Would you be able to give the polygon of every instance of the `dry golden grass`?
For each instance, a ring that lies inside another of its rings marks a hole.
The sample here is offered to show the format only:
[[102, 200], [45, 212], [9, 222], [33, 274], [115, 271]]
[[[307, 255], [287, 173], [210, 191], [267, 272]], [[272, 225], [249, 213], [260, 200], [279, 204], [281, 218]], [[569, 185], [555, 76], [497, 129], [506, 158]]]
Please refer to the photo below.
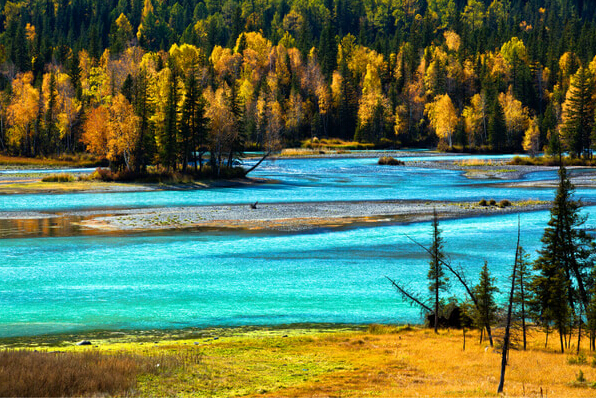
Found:
[[108, 356], [95, 352], [79, 353], [81, 354], [36, 352], [27, 350], [6, 350], [0, 352], [0, 396], [39, 397], [88, 396], [99, 394], [108, 394], [112, 395], [126, 393], [135, 386], [137, 373], [141, 370], [138, 361], [129, 356]]
[[311, 156], [315, 155], [324, 154], [325, 152], [317, 149], [301, 148], [286, 148], [281, 151], [282, 152], [278, 155], [283, 157], [302, 156]]
[[21, 166], [42, 166], [65, 167], [89, 167], [97, 165], [99, 163], [97, 159], [90, 155], [82, 154], [84, 155], [63, 156], [59, 158], [36, 158], [0, 155], [0, 165]]
[[[138, 374], [135, 394], [143, 396], [204, 396], [225, 397], [238, 396], [287, 397], [291, 396], [310, 397], [385, 397], [418, 396], [456, 397], [496, 396], [501, 358], [499, 351], [487, 347], [487, 343], [479, 344], [477, 331], [467, 332], [466, 351], [462, 350], [462, 330], [443, 330], [436, 336], [431, 330], [372, 324], [367, 331], [269, 330], [224, 334], [218, 339], [196, 337], [191, 340], [161, 340], [158, 344], [124, 341], [109, 341], [97, 342], [102, 353], [123, 352], [130, 358], [159, 359], [159, 363], [171, 363], [168, 367], [172, 371], [156, 372], [146, 368]], [[529, 337], [528, 351], [513, 350], [510, 354], [510, 364], [506, 371], [505, 396], [544, 397], [595, 397], [596, 390], [591, 387], [596, 380], [593, 354], [585, 351], [580, 362], [574, 354], [558, 354], [558, 336], [550, 336], [548, 348], [544, 347], [544, 334], [534, 330]], [[74, 359], [90, 348], [72, 346], [60, 348], [72, 353]], [[576, 382], [581, 369], [587, 382]]]
[[453, 163], [457, 166], [465, 167], [472, 166], [493, 166], [500, 165], [503, 163], [501, 162], [495, 162], [491, 160], [479, 159], [465, 159], [467, 160], [456, 161]]

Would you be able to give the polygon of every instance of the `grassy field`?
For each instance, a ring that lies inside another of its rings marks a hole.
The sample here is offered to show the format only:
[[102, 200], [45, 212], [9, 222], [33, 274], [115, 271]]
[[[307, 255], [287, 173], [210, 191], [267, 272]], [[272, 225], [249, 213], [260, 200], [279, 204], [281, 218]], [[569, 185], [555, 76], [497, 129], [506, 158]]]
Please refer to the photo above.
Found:
[[[499, 352], [479, 343], [477, 331], [468, 332], [465, 352], [461, 330], [443, 330], [437, 336], [430, 330], [405, 327], [372, 326], [364, 330], [338, 329], [262, 329], [224, 333], [214, 330], [210, 334], [170, 337], [166, 335], [107, 338], [94, 338], [91, 346], [77, 346], [70, 342], [53, 341], [42, 347], [36, 339], [36, 353], [30, 345], [23, 351], [5, 351], [0, 356], [0, 394], [15, 395], [57, 395], [90, 395], [96, 394], [160, 396], [213, 396], [218, 397], [241, 396], [376, 397], [413, 396], [496, 396], [501, 358]], [[591, 353], [583, 351], [580, 356], [554, 352], [559, 339], [551, 335], [549, 347], [544, 347], [544, 334], [535, 330], [531, 335], [528, 351], [515, 350], [511, 352], [505, 387], [506, 396], [546, 397], [592, 397], [596, 395], [593, 385], [596, 380], [596, 361]], [[78, 391], [66, 390], [58, 384], [65, 378], [57, 376], [67, 374], [70, 385], [83, 387]], [[22, 385], [41, 386], [47, 390], [15, 390]], [[44, 363], [43, 371], [30, 372], [31, 363]], [[101, 372], [91, 372], [85, 363], [101, 368]], [[73, 364], [82, 371], [73, 371]], [[13, 357], [6, 361], [7, 352]]]

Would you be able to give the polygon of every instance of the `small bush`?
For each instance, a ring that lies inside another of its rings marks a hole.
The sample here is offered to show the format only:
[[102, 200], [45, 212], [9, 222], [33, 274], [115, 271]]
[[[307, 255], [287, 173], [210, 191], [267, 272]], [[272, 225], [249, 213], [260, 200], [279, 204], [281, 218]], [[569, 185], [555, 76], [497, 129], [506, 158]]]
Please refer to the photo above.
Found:
[[64, 173], [62, 174], [53, 174], [43, 177], [41, 181], [44, 182], [71, 182], [75, 181], [75, 177], [70, 174]]
[[576, 356], [569, 356], [567, 360], [568, 364], [573, 365], [582, 365], [587, 363], [587, 359], [584, 353], [580, 353]]
[[497, 202], [493, 199], [492, 198], [489, 202], [490, 206], [496, 206]]
[[488, 206], [488, 204], [486, 200], [485, 199], [481, 199], [478, 204], [480, 205], [478, 206]]
[[101, 181], [114, 181], [114, 176], [111, 170], [107, 168], [100, 168], [98, 167], [93, 173], [85, 177], [80, 178], [83, 180], [87, 180], [94, 181], [92, 180]]
[[503, 208], [510, 206], [511, 206], [511, 202], [508, 200], [501, 200], [498, 205], [498, 207]]
[[412, 326], [408, 325], [399, 326], [395, 325], [373, 324], [368, 325], [368, 333], [373, 334], [392, 334], [410, 331], [416, 330]]
[[576, 377], [576, 381], [579, 383], [585, 383], [586, 381], [583, 371], [580, 369]]
[[402, 165], [406, 164], [402, 161], [389, 156], [384, 156], [380, 158], [379, 157], [378, 164], [381, 165]]

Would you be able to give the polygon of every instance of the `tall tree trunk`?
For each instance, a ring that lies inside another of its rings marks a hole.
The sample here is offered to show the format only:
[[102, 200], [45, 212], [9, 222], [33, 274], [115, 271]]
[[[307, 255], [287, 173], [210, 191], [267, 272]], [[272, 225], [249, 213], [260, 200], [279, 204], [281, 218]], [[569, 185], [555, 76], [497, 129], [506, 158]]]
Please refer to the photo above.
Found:
[[518, 261], [519, 252], [520, 232], [520, 226], [519, 215], [518, 217], [518, 232], [516, 250], [513, 271], [512, 279], [507, 316], [507, 320], [506, 325], [502, 351], [501, 370], [500, 381], [497, 393], [501, 393], [503, 392], [505, 376], [510, 339], [510, 329], [512, 316], [514, 292], [515, 292], [515, 280]]
[[[526, 318], [525, 307], [525, 297], [524, 286], [523, 273], [520, 273], [520, 287], [521, 309], [521, 313], [522, 329], [523, 343], [523, 347], [524, 351], [526, 350], [527, 346], [526, 325], [526, 321], [525, 316]], [[520, 261], [524, 261], [521, 258]]]

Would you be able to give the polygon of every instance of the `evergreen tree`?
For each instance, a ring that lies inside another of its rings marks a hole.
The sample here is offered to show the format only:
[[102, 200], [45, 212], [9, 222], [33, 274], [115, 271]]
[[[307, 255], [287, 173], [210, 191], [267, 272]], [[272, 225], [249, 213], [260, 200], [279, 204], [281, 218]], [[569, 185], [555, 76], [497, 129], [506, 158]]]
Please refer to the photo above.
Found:
[[141, 67], [133, 82], [133, 99], [131, 102], [134, 108], [135, 113], [139, 118], [139, 127], [140, 133], [138, 137], [138, 141], [134, 144], [135, 151], [133, 168], [137, 173], [146, 170], [146, 167], [151, 161], [155, 152], [155, 139], [154, 132], [150, 123], [150, 118], [152, 111], [148, 88], [149, 82], [146, 69]]
[[175, 68], [171, 68], [171, 72], [168, 77], [169, 81], [169, 88], [167, 92], [168, 94], [166, 100], [166, 110], [164, 124], [162, 132], [160, 154], [161, 162], [166, 168], [176, 170], [177, 162], [177, 144], [178, 118], [179, 114], [178, 109], [179, 94], [178, 89], [178, 77]]
[[561, 131], [564, 139], [568, 147], [572, 154], [586, 158], [591, 158], [592, 154], [591, 142], [594, 124], [594, 100], [593, 102], [594, 91], [592, 75], [588, 68], [580, 67], [576, 74], [572, 77], [570, 85], [563, 108], [563, 123], [561, 126]]
[[566, 169], [562, 163], [559, 170], [559, 183], [556, 196], [551, 209], [551, 217], [542, 239], [543, 248], [539, 252], [539, 257], [534, 264], [534, 269], [537, 273], [532, 282], [532, 289], [535, 299], [535, 307], [545, 322], [553, 322], [559, 331], [561, 342], [561, 352], [565, 351], [563, 341], [575, 309], [587, 314], [590, 301], [589, 288], [592, 284], [591, 279], [593, 243], [591, 239], [581, 227], [587, 219], [580, 215], [581, 204], [572, 199], [574, 187], [568, 178]]
[[516, 308], [516, 317], [521, 324], [521, 328], [523, 345], [523, 349], [526, 350], [527, 344], [527, 330], [526, 321], [529, 317], [528, 317], [530, 301], [530, 267], [531, 265], [528, 259], [529, 255], [528, 256], [520, 245], [517, 257], [518, 261], [515, 280], [515, 287], [513, 301]]
[[50, 72], [49, 77], [46, 112], [45, 111], [44, 120], [45, 134], [43, 146], [43, 151], [47, 154], [53, 151], [59, 152], [58, 140], [59, 138], [58, 133], [58, 129], [56, 124], [57, 102], [56, 77], [54, 72]]
[[319, 55], [322, 71], [329, 81], [337, 65], [337, 44], [334, 36], [332, 22], [328, 21], [325, 25], [320, 36], [319, 47]]
[[490, 112], [488, 120], [488, 128], [487, 126], [489, 144], [492, 150], [499, 151], [503, 149], [506, 143], [506, 131], [505, 116], [501, 105], [497, 96], [494, 96], [490, 108]]
[[[481, 328], [488, 328], [494, 321], [496, 317], [497, 307], [494, 295], [498, 292], [498, 288], [495, 285], [496, 278], [491, 277], [488, 267], [486, 260], [480, 273], [480, 278], [478, 284], [472, 289], [477, 301], [477, 304], [475, 316], [477, 325]], [[490, 345], [493, 346], [492, 334], [489, 334]]]
[[246, 140], [246, 134], [244, 114], [244, 107], [238, 95], [238, 89], [237, 84], [235, 81], [231, 86], [228, 100], [231, 112], [234, 116], [234, 128], [236, 132], [234, 139], [230, 145], [230, 151], [228, 155], [228, 167], [233, 167], [234, 162], [244, 156], [243, 152]]
[[194, 165], [195, 172], [202, 168], [203, 161], [202, 157], [206, 150], [207, 128], [207, 121], [205, 117], [205, 103], [196, 78], [195, 73], [190, 73], [187, 77], [185, 82], [186, 90], [185, 99], [182, 108], [181, 126], [180, 126], [182, 157], [182, 168], [185, 172], [188, 163], [192, 161]]
[[444, 291], [447, 289], [448, 279], [445, 274], [443, 268], [444, 254], [443, 249], [443, 239], [441, 236], [436, 209], [434, 209], [432, 225], [433, 229], [433, 240], [430, 249], [431, 260], [428, 275], [429, 285], [429, 289], [432, 295], [432, 299], [434, 303], [434, 329], [435, 333], [438, 333], [438, 322], [439, 310], [441, 302], [440, 295], [440, 291]]

